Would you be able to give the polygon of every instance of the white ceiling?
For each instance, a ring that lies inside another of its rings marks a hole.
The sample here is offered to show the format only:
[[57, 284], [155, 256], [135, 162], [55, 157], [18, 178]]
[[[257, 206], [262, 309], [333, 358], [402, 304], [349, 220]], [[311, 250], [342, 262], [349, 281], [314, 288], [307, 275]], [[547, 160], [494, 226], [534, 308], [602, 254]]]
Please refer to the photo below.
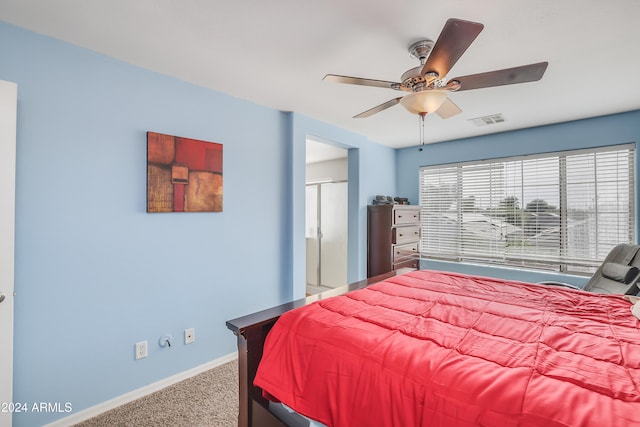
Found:
[[[526, 1], [502, 0], [328, 0], [322, 1], [288, 0], [102, 0], [0, 0], [0, 19], [125, 61], [279, 110], [298, 112], [365, 135], [377, 142], [396, 148], [419, 144], [419, 119], [398, 105], [364, 120], [351, 117], [403, 93], [387, 89], [322, 82], [323, 75], [331, 73], [399, 82], [401, 74], [419, 63], [406, 52], [410, 42], [426, 37], [436, 40], [446, 20], [452, 17], [484, 23], [484, 29], [449, 74], [448, 78], [545, 61], [550, 63], [545, 75], [539, 82], [453, 93], [449, 96], [464, 112], [447, 120], [431, 114], [426, 119], [426, 143], [434, 142], [640, 109], [640, 0], [548, 0]], [[506, 122], [479, 128], [468, 119], [501, 112]]]
[[316, 141], [311, 139], [307, 139], [306, 144], [306, 163], [309, 164], [346, 158], [348, 154], [348, 150], [325, 143]]

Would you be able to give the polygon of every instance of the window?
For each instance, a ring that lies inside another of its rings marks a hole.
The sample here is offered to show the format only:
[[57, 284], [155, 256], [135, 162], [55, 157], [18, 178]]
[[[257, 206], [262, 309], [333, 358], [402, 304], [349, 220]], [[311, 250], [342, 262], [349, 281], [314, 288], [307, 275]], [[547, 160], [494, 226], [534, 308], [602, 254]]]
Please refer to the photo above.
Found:
[[423, 257], [449, 260], [499, 264], [572, 273], [592, 274], [615, 244], [635, 241], [634, 220], [634, 150], [632, 144], [587, 150], [579, 150], [531, 156], [425, 167], [420, 169], [420, 197], [422, 229], [421, 251]]

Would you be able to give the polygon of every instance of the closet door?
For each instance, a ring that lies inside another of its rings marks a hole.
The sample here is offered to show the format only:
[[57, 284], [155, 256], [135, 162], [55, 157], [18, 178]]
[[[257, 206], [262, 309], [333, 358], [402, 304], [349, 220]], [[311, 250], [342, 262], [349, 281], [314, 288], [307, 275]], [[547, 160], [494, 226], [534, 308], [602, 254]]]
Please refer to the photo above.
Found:
[[320, 269], [319, 258], [320, 242], [318, 233], [319, 229], [318, 218], [319, 200], [318, 196], [319, 192], [319, 185], [307, 185], [306, 190], [306, 230], [305, 234], [306, 238], [306, 281], [307, 285], [318, 286], [319, 284]]
[[347, 182], [322, 183], [320, 190], [320, 228], [321, 232], [320, 259], [320, 274], [322, 286], [333, 288], [347, 284], [348, 249], [347, 245], [348, 229], [348, 205]]

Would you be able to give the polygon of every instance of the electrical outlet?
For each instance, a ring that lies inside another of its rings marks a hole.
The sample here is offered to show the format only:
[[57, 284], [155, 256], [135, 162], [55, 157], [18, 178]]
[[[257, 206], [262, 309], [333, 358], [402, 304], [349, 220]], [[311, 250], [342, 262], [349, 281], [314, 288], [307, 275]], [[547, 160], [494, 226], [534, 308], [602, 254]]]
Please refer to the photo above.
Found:
[[184, 338], [185, 344], [189, 344], [194, 342], [195, 340], [195, 329], [193, 328], [189, 328], [184, 330]]
[[148, 344], [146, 340], [145, 341], [137, 342], [135, 345], [135, 359], [137, 360], [148, 357]]

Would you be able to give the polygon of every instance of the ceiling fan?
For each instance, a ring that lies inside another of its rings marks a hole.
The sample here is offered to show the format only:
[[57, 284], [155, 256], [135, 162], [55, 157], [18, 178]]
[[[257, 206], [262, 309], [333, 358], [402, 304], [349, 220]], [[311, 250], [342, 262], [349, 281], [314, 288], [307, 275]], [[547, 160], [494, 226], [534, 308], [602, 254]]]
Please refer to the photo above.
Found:
[[446, 75], [483, 29], [484, 24], [458, 19], [448, 19], [435, 44], [431, 39], [420, 40], [409, 46], [409, 53], [422, 64], [405, 72], [401, 77], [401, 82], [386, 81], [330, 74], [326, 75], [323, 80], [340, 83], [386, 88], [407, 92], [407, 95], [395, 98], [354, 116], [354, 118], [365, 118], [389, 108], [399, 103], [410, 112], [424, 117], [427, 113], [434, 112], [444, 119], [459, 114], [462, 110], [446, 96], [448, 91], [461, 91], [536, 81], [541, 79], [549, 62], [541, 62], [517, 67], [446, 79]]

